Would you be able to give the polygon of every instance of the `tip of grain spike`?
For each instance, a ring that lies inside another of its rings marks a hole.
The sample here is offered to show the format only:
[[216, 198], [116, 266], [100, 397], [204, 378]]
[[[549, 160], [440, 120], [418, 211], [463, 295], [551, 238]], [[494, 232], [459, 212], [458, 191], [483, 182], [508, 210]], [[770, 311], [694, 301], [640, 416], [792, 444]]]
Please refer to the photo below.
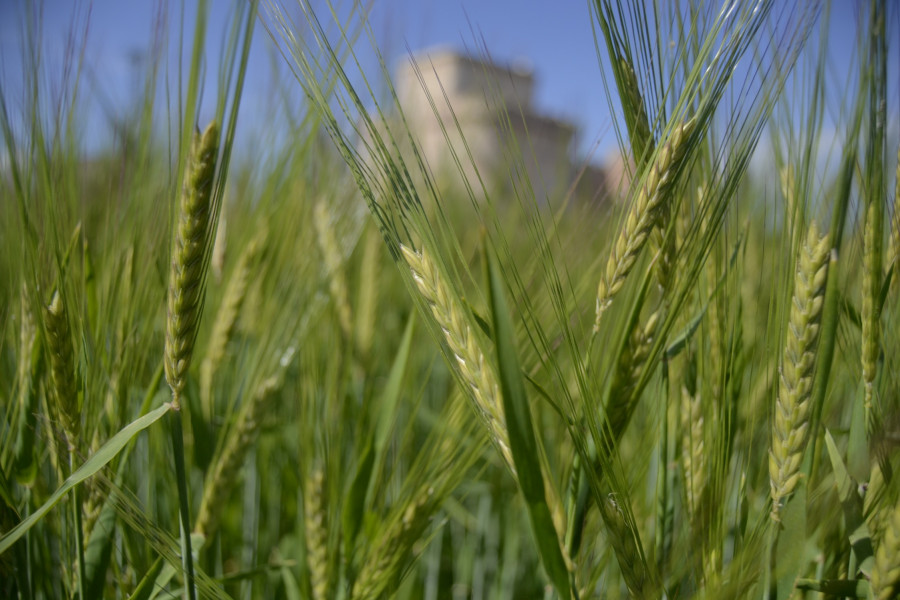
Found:
[[212, 148], [217, 148], [219, 141], [219, 136], [220, 132], [218, 124], [214, 119], [207, 126], [203, 132], [200, 139], [200, 147], [204, 150]]
[[678, 129], [678, 137], [682, 140], [687, 137], [689, 137], [695, 128], [698, 122], [697, 116], [695, 115], [683, 123]]
[[58, 289], [54, 294], [48, 307], [48, 310], [54, 315], [59, 315], [62, 311], [62, 306], [61, 299]]

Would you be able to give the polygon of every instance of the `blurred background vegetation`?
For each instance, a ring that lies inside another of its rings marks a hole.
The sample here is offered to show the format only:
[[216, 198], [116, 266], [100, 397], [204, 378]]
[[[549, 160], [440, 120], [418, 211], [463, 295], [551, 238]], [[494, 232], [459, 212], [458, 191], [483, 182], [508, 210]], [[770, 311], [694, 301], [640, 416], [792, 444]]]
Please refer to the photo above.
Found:
[[[21, 598], [170, 597], [301, 598], [786, 597], [790, 594], [891, 598], [900, 589], [897, 461], [900, 436], [897, 165], [899, 12], [880, 2], [854, 4], [851, 28], [844, 3], [615, 3], [599, 0], [579, 7], [587, 48], [574, 76], [593, 81], [606, 99], [606, 149], [622, 158], [622, 172], [586, 203], [572, 184], [547, 191], [533, 179], [519, 113], [488, 80], [482, 96], [497, 118], [502, 186], [478, 169], [460, 119], [441, 121], [457, 161], [430, 165], [389, 81], [391, 58], [374, 17], [363, 6], [243, 1], [222, 14], [215, 2], [177, 9], [160, 3], [124, 105], [102, 101], [104, 86], [84, 50], [98, 32], [90, 6], [78, 8], [66, 38], [47, 31], [51, 2], [19, 10], [20, 48], [0, 83], [0, 399], [0, 596]], [[182, 406], [175, 411], [163, 368], [178, 220], [196, 161], [191, 139], [212, 120], [222, 130], [197, 276], [203, 299]], [[586, 164], [598, 127], [593, 115], [572, 154], [575, 167]], [[254, 71], [260, 42], [268, 46], [276, 77], [264, 83]], [[425, 87], [436, 112], [453, 115], [439, 87]], [[789, 464], [790, 484], [780, 481], [772, 457]], [[488, 35], [473, 44], [476, 57], [492, 50]]]

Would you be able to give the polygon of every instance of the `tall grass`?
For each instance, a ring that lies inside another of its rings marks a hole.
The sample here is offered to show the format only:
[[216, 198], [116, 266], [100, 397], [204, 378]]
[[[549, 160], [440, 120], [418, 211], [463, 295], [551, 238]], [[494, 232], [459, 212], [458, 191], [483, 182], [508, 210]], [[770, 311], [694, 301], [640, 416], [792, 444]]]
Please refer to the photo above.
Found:
[[[599, 211], [561, 193], [539, 198], [526, 172], [527, 139], [508, 149], [502, 186], [476, 169], [455, 116], [442, 125], [455, 163], [430, 166], [389, 82], [387, 66], [363, 72], [361, 53], [377, 52], [363, 8], [314, 10], [304, 2], [239, 3], [224, 32], [207, 30], [209, 6], [200, 1], [192, 32], [170, 39], [159, 30], [139, 103], [120, 138], [100, 153], [86, 153], [76, 123], [82, 110], [80, 53], [70, 52], [61, 88], [46, 87], [38, 10], [25, 12], [24, 86], [0, 82], [0, 117], [7, 164], [0, 176], [0, 395], [0, 596], [14, 598], [515, 598], [894, 597], [900, 588], [897, 540], [900, 315], [897, 311], [896, 88], [897, 11], [876, 0], [861, 8], [852, 76], [834, 97], [836, 75], [825, 55], [830, 10], [814, 4], [674, 4], [597, 0], [584, 8], [592, 23], [616, 139], [631, 171]], [[236, 131], [253, 30], [261, 22], [294, 78], [278, 83], [277, 129], [287, 123], [292, 135], [262, 137], [266, 152], [241, 154]], [[204, 66], [220, 70], [211, 110], [200, 101]], [[519, 130], [494, 89], [486, 90], [506, 135]], [[193, 145], [196, 128], [213, 120], [221, 129], [221, 143]], [[184, 68], [167, 70], [170, 41], [183, 53]], [[773, 157], [768, 178], [751, 166], [761, 155]], [[222, 37], [221, 55], [208, 55], [206, 36]], [[434, 111], [449, 102], [444, 94], [428, 89]], [[172, 16], [169, 29], [187, 31], [185, 14]], [[832, 121], [838, 132], [832, 143], [822, 132]]]

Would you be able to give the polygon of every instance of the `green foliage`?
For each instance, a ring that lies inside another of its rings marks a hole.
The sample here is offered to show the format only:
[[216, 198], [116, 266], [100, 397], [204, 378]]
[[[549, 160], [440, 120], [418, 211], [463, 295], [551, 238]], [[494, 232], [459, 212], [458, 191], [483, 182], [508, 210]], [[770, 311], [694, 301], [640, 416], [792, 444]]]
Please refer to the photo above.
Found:
[[[825, 53], [829, 11], [768, 1], [717, 6], [596, 0], [589, 7], [615, 132], [630, 173], [599, 209], [560, 193], [537, 199], [523, 156], [528, 139], [503, 150], [509, 166], [499, 186], [455, 143], [453, 164], [432, 171], [381, 64], [380, 72], [360, 71], [372, 35], [364, 13], [274, 1], [239, 4], [224, 32], [207, 31], [209, 6], [201, 1], [194, 31], [177, 41], [187, 67], [173, 86], [162, 67], [170, 50], [161, 40], [121, 139], [92, 155], [80, 147], [78, 86], [67, 80], [61, 96], [49, 93], [40, 52], [25, 52], [26, 102], [20, 107], [0, 85], [0, 127], [4, 143], [0, 219], [0, 596], [12, 598], [383, 598], [747, 598], [791, 596], [889, 597], [898, 587], [900, 318], [894, 252], [883, 239], [898, 220], [891, 212], [892, 137], [896, 15], [875, 0], [861, 22], [852, 84], [837, 88]], [[278, 82], [272, 131], [259, 134], [264, 152], [245, 151], [235, 133], [253, 28], [261, 21], [296, 77]], [[197, 231], [179, 221], [180, 197], [200, 171], [209, 206]], [[219, 122], [222, 141], [195, 168], [190, 150], [197, 124]], [[190, 313], [172, 330], [171, 269], [189, 275]], [[465, 138], [462, 122], [435, 93], [446, 143]], [[200, 103], [204, 64], [219, 68], [212, 115]], [[519, 116], [501, 105], [499, 84], [484, 91], [509, 133]], [[775, 179], [750, 167], [760, 155], [772, 156]], [[28, 21], [28, 45], [40, 47], [41, 23]], [[207, 35], [224, 39], [219, 57], [207, 52]], [[827, 114], [840, 134], [832, 143], [823, 136]], [[828, 236], [806, 235], [813, 223], [828, 224]]]

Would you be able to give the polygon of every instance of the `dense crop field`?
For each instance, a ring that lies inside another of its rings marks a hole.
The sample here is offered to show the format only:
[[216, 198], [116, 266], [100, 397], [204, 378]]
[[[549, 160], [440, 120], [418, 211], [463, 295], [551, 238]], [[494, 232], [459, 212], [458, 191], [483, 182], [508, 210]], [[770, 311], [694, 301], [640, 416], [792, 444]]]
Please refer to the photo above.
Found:
[[[564, 193], [539, 198], [519, 165], [528, 143], [509, 149], [509, 173], [473, 178], [462, 147], [455, 177], [426, 164], [390, 90], [387, 71], [361, 72], [357, 52], [375, 52], [363, 11], [313, 10], [303, 2], [239, 2], [227, 31], [209, 31], [203, 1], [193, 31], [170, 22], [145, 75], [137, 106], [107, 149], [87, 153], [78, 135], [80, 56], [73, 50], [58, 82], [42, 67], [39, 21], [30, 22], [23, 86], [0, 82], [3, 153], [0, 201], [0, 596], [6, 598], [507, 598], [897, 598], [900, 592], [900, 208], [897, 191], [898, 11], [892, 3], [860, 4], [856, 51], [849, 73], [836, 73], [826, 58], [829, 5], [767, 1], [716, 4], [595, 1], [584, 8], [594, 28], [603, 78], [619, 144], [632, 168], [604, 202], [587, 204]], [[283, 115], [265, 152], [241, 152], [235, 132], [252, 34], [259, 21], [295, 77], [277, 85], [304, 94], [303, 107]], [[199, 110], [203, 69], [219, 71], [215, 115]], [[184, 52], [180, 85], [166, 85], [166, 39]], [[222, 36], [221, 56], [206, 55], [204, 36]], [[771, 156], [771, 172], [749, 168], [759, 155]]]

